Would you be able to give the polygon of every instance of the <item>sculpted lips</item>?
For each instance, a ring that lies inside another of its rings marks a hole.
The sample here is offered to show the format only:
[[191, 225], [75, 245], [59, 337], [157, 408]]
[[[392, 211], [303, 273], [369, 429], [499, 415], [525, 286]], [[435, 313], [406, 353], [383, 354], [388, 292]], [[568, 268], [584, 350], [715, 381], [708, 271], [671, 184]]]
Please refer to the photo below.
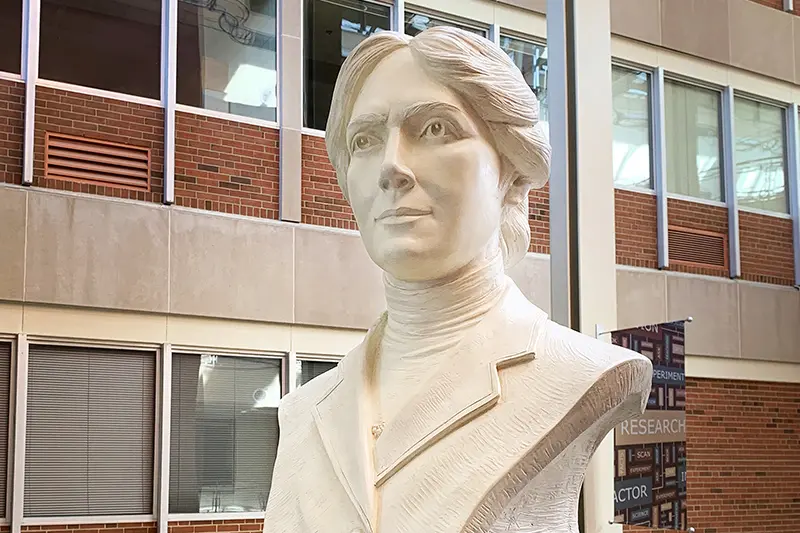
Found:
[[418, 217], [431, 214], [431, 210], [426, 210], [403, 207], [399, 207], [394, 209], [388, 209], [379, 215], [376, 220], [396, 221], [411, 220]]

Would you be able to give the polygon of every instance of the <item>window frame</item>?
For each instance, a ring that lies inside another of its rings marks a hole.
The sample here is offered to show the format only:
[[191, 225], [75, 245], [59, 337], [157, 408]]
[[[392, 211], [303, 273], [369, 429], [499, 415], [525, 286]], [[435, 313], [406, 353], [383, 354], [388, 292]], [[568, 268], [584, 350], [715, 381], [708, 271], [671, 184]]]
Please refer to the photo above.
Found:
[[[303, 362], [301, 361], [311, 362], [330, 363], [337, 364], [342, 360], [344, 356], [319, 354], [297, 353], [294, 358], [294, 362]], [[297, 372], [297, 365], [293, 363], [291, 365], [291, 381], [293, 389], [291, 390], [296, 390], [298, 377]]]
[[[726, 145], [725, 130], [724, 90], [725, 88], [715, 83], [701, 80], [680, 74], [665, 69], [664, 76], [664, 85], [671, 82], [694, 88], [702, 89], [714, 92], [718, 98], [718, 117], [720, 173], [721, 200], [711, 200], [678, 193], [669, 192], [668, 177], [664, 168], [665, 194], [667, 198], [720, 207], [727, 207], [729, 195], [726, 172], [724, 162], [728, 148]], [[667, 148], [667, 140], [665, 133], [663, 150], [666, 158]], [[667, 115], [665, 99], [665, 115]]]
[[[24, 382], [24, 387], [15, 387], [13, 396], [15, 405], [14, 418], [22, 417], [22, 422], [14, 425], [14, 442], [23, 444], [22, 454], [14, 449], [14, 467], [18, 476], [14, 486], [14, 495], [10, 503], [10, 517], [19, 516], [21, 526], [65, 525], [84, 524], [130, 523], [153, 522], [157, 521], [161, 430], [162, 429], [161, 408], [163, 401], [160, 384], [162, 380], [163, 345], [158, 343], [105, 341], [90, 339], [67, 338], [44, 335], [33, 335], [29, 336], [22, 334], [17, 352], [16, 383]], [[27, 411], [27, 396], [29, 379], [28, 368], [29, 346], [33, 344], [78, 348], [97, 348], [124, 351], [150, 351], [155, 358], [154, 389], [154, 437], [153, 460], [153, 508], [151, 514], [129, 515], [28, 517], [24, 516], [25, 454], [24, 446], [27, 441], [27, 435], [25, 419]]]
[[[0, 526], [10, 525], [11, 521], [14, 487], [14, 480], [15, 458], [14, 450], [15, 434], [15, 415], [17, 399], [17, 385], [16, 381], [18, 352], [21, 345], [25, 345], [24, 340], [24, 336], [7, 334], [0, 332], [0, 343], [9, 343], [11, 356], [10, 367], [8, 421], [7, 433], [8, 437], [7, 448], [7, 462], [6, 466], [7, 470], [6, 482], [6, 500], [0, 503], [0, 505], [4, 505], [4, 516], [0, 518]], [[23, 342], [19, 341], [21, 336]]]
[[[740, 205], [737, 190], [729, 191], [737, 199], [737, 207], [739, 211], [784, 219], [792, 219], [791, 207], [790, 186], [791, 173], [790, 164], [791, 151], [790, 147], [791, 137], [789, 130], [790, 124], [789, 115], [791, 111], [791, 104], [778, 100], [733, 88], [733, 100], [734, 108], [732, 112], [732, 118], [735, 124], [735, 106], [737, 98], [778, 108], [781, 112], [781, 126], [783, 146], [784, 193], [786, 202], [786, 212], [773, 211]], [[736, 183], [736, 166], [735, 153], [736, 131], [734, 126], [731, 150], [733, 160], [732, 181], [734, 188]]]
[[171, 382], [173, 354], [193, 355], [199, 357], [203, 355], [210, 355], [224, 357], [267, 359], [280, 361], [281, 382], [281, 399], [289, 393], [288, 370], [291, 366], [287, 352], [268, 350], [231, 349], [227, 348], [181, 345], [168, 345], [168, 353], [165, 357], [165, 363], [169, 365], [169, 380], [163, 378], [161, 385], [165, 392], [169, 390], [169, 401], [158, 407], [164, 411], [162, 428], [160, 428], [161, 452], [167, 456], [167, 461], [161, 461], [159, 466], [160, 480], [160, 486], [165, 489], [163, 501], [159, 503], [164, 505], [162, 519], [167, 522], [180, 521], [259, 519], [263, 518], [263, 512], [186, 513], [169, 513], [169, 491], [171, 431], [171, 409], [172, 405]]
[[655, 109], [655, 100], [654, 96], [656, 80], [656, 76], [655, 69], [650, 66], [619, 58], [612, 54], [611, 61], [612, 71], [614, 68], [623, 69], [632, 72], [642, 72], [647, 75], [648, 87], [648, 133], [650, 172], [650, 188], [634, 186], [622, 185], [614, 184], [614, 188], [620, 190], [653, 195], [657, 194], [657, 166], [656, 158], [659, 157], [659, 150], [663, 150], [663, 147], [658, 147], [659, 142], [656, 130]]

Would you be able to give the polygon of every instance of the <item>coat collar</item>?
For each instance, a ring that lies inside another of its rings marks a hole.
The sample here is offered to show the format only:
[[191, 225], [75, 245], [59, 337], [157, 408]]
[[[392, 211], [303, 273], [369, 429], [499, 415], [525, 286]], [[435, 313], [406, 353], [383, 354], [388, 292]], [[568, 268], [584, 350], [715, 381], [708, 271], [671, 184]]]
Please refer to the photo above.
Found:
[[394, 419], [387, 421], [377, 439], [372, 435], [367, 377], [372, 370], [369, 365], [374, 362], [386, 322], [385, 312], [370, 330], [362, 343], [341, 361], [335, 383], [314, 407], [314, 416], [326, 451], [336, 474], [360, 515], [367, 531], [375, 532], [376, 514], [375, 495], [378, 488], [425, 450], [469, 421], [491, 409], [501, 396], [498, 368], [533, 360], [537, 335], [547, 317], [545, 313], [530, 304], [511, 280], [507, 279], [508, 289], [500, 302], [463, 340], [419, 392], [409, 400]]

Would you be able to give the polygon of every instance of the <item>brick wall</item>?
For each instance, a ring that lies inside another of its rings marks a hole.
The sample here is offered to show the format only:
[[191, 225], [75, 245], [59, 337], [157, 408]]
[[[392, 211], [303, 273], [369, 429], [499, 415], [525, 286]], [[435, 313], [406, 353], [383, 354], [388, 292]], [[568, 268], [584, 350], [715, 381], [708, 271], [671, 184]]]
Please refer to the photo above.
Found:
[[[687, 497], [689, 525], [699, 533], [794, 533], [800, 531], [800, 384], [785, 384], [727, 380], [687, 379]], [[625, 527], [626, 533], [643, 533], [656, 530]]]
[[344, 197], [337, 182], [336, 174], [331, 164], [326, 150], [324, 138], [303, 134], [302, 143], [302, 223], [349, 229], [357, 229], [357, 225], [351, 209]]
[[550, 254], [550, 231], [549, 208], [549, 182], [544, 188], [531, 191], [529, 197], [529, 223], [531, 231], [531, 240], [529, 251], [539, 253], [546, 254]]
[[21, 532], [52, 533], [156, 533], [157, 527], [156, 522], [148, 522], [134, 523], [81, 524], [57, 525], [25, 525], [21, 526]]
[[[163, 110], [150, 106], [44, 87], [37, 87], [34, 159], [34, 186], [161, 203], [163, 197]], [[99, 185], [67, 180], [44, 178], [44, 154], [45, 132], [59, 133], [143, 147], [151, 149], [151, 184], [148, 192], [107, 185]]]
[[246, 532], [259, 533], [263, 531], [264, 525], [263, 519], [239, 519], [235, 520], [217, 520], [195, 521], [179, 521], [169, 522], [168, 529], [170, 533], [211, 533], [234, 532]]
[[656, 269], [658, 265], [657, 238], [657, 201], [655, 195], [633, 192], [625, 190], [615, 189], [615, 230], [616, 264]]
[[[694, 229], [721, 233], [727, 236], [728, 229], [727, 208], [695, 202], [679, 200], [669, 198], [668, 203], [668, 224]], [[729, 277], [729, 269], [721, 269], [681, 265], [670, 262], [669, 270], [721, 277]]]
[[24, 83], [0, 79], [0, 183], [6, 183], [21, 184], [22, 176], [23, 142], [24, 132]]
[[777, 9], [783, 10], [783, 0], [750, 0], [759, 4]]
[[175, 186], [175, 204], [220, 212], [275, 219], [279, 217], [279, 133], [277, 129], [180, 112], [176, 112]]
[[794, 285], [793, 231], [791, 219], [780, 218], [748, 212], [740, 211], [739, 216], [741, 266], [743, 279], [760, 282], [784, 285]]

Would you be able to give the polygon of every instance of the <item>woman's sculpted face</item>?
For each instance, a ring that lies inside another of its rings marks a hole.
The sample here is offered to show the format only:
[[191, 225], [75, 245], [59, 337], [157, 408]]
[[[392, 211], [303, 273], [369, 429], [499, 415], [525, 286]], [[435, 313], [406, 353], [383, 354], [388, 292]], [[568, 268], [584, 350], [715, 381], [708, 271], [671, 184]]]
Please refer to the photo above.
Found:
[[501, 161], [483, 126], [461, 100], [449, 89], [433, 81], [415, 61], [410, 50], [406, 48], [394, 52], [378, 64], [366, 80], [355, 102], [347, 127], [346, 140], [351, 156], [346, 178], [350, 201], [367, 251], [377, 265], [396, 278], [405, 281], [429, 281], [447, 276], [483, 254], [497, 251], [502, 211], [506, 193], [501, 184]]

